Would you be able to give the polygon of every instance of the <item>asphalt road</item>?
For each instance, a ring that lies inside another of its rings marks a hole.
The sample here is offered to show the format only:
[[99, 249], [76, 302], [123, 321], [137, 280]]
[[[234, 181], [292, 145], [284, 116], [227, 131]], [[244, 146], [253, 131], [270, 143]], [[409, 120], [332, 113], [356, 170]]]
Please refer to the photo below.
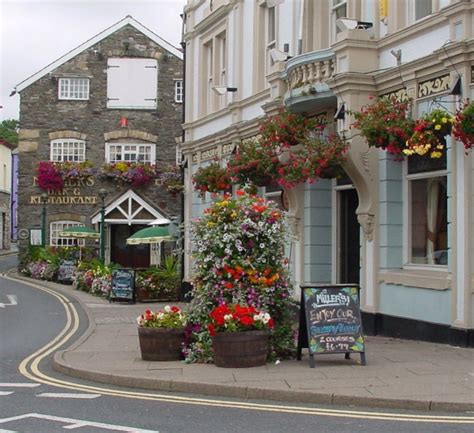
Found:
[[[291, 403], [279, 405], [272, 402], [256, 402], [260, 404], [269, 404], [271, 408], [257, 407], [251, 410], [236, 407], [228, 408], [220, 407], [218, 398], [213, 404], [197, 404], [181, 393], [182, 403], [161, 402], [157, 393], [155, 399], [136, 392], [128, 398], [113, 395], [114, 386], [99, 385], [102, 389], [107, 387], [110, 392], [85, 393], [79, 389], [74, 389], [74, 385], [87, 383], [59, 375], [51, 370], [51, 354], [37, 364], [37, 371], [42, 373], [44, 379], [24, 376], [25, 371], [34, 372], [34, 367], [22, 368], [23, 360], [42, 348], [59, 335], [67, 320], [64, 304], [53, 295], [24, 284], [0, 278], [0, 432], [37, 433], [53, 433], [66, 431], [70, 428], [81, 433], [129, 432], [142, 433], [156, 432], [167, 433], [209, 433], [268, 432], [277, 433], [300, 432], [337, 433], [370, 432], [385, 433], [414, 432], [472, 433], [474, 424], [454, 423], [445, 418], [446, 423], [402, 421], [397, 412], [392, 410], [394, 419], [389, 421], [373, 419], [377, 412], [371, 409], [369, 415], [359, 417], [309, 415], [301, 413], [301, 407], [315, 408], [315, 405], [298, 405], [300, 413], [293, 412]], [[63, 380], [69, 384], [67, 388], [45, 384], [48, 378]], [[80, 326], [74, 338], [78, 337], [87, 325], [84, 313], [79, 313]], [[9, 258], [0, 257], [0, 270], [12, 265]], [[417, 415], [439, 415], [456, 416], [460, 414], [442, 414], [411, 412]], [[36, 356], [31, 356], [29, 365], [33, 365]], [[231, 399], [221, 399], [228, 402], [239, 402]], [[338, 409], [331, 405], [330, 410]]]

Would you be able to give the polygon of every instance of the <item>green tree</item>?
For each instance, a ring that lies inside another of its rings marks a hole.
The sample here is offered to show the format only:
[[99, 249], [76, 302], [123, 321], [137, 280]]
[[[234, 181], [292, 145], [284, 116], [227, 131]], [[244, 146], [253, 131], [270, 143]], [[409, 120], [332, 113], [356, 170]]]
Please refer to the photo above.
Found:
[[12, 119], [8, 119], [0, 122], [0, 138], [12, 144], [18, 144], [18, 128], [19, 124], [18, 120]]

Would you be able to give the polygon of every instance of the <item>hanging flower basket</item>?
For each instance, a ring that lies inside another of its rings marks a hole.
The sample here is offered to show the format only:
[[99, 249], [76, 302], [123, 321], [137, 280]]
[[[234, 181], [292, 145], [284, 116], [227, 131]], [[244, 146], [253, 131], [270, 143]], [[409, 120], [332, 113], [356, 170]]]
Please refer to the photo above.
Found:
[[462, 142], [466, 150], [472, 149], [474, 146], [474, 103], [467, 101], [462, 108], [459, 109], [456, 113], [453, 124], [453, 135], [457, 140]]
[[431, 158], [441, 158], [446, 150], [446, 145], [445, 136], [451, 134], [453, 118], [446, 110], [436, 109], [417, 120], [414, 129], [412, 136], [407, 140], [405, 149], [403, 151], [404, 154], [409, 156], [415, 154], [421, 156], [428, 156]]
[[168, 165], [163, 168], [157, 169], [157, 183], [161, 186], [169, 193], [174, 197], [183, 192], [184, 190], [184, 186], [182, 178], [181, 168], [176, 165]]
[[364, 106], [358, 111], [348, 111], [354, 116], [355, 120], [350, 126], [359, 130], [361, 134], [366, 140], [369, 146], [382, 149], [393, 155], [401, 155], [405, 147], [406, 141], [411, 137], [415, 122], [407, 116], [412, 101], [402, 102], [393, 97], [391, 98], [377, 98], [373, 104]]
[[231, 177], [229, 174], [227, 169], [222, 167], [218, 162], [213, 162], [206, 166], [198, 168], [192, 179], [194, 185], [194, 189], [203, 194], [207, 192], [212, 193], [216, 193], [230, 189], [232, 185]]
[[250, 183], [256, 186], [268, 186], [277, 184], [277, 172], [279, 165], [278, 157], [274, 150], [266, 148], [262, 148], [256, 139], [248, 139], [242, 141], [239, 145], [237, 151], [229, 160], [227, 166], [228, 171], [233, 181], [242, 185]]
[[294, 113], [283, 107], [281, 107], [276, 115], [266, 117], [259, 124], [260, 135], [259, 140], [261, 146], [264, 147], [277, 148], [275, 147], [285, 148], [295, 146], [302, 142], [312, 132], [321, 131], [325, 126], [321, 119], [309, 118], [299, 113]]

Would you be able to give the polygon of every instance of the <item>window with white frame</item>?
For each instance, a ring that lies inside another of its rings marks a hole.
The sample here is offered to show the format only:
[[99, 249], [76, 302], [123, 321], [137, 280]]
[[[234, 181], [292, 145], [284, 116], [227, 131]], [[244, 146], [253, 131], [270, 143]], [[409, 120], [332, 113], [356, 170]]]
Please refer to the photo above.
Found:
[[433, 12], [432, 5], [432, 0], [417, 0], [412, 3], [414, 3], [415, 13], [415, 20], [418, 20], [424, 18], [424, 17], [429, 15]]
[[156, 154], [155, 144], [127, 143], [106, 143], [106, 161], [110, 163], [122, 162], [141, 162], [151, 164], [155, 164]]
[[[443, 157], [436, 159], [414, 155], [409, 157], [406, 164], [407, 200], [408, 220], [407, 235], [407, 258], [408, 264], [419, 265], [448, 265], [448, 225], [447, 210], [448, 206], [447, 183], [447, 163], [446, 152]], [[428, 110], [432, 103], [431, 101], [424, 101], [418, 104], [418, 115], [422, 115]]]
[[61, 100], [89, 100], [89, 78], [60, 78], [58, 86], [58, 98]]
[[76, 221], [61, 221], [51, 222], [50, 227], [50, 245], [59, 247], [80, 246], [84, 246], [84, 240], [75, 238], [63, 237], [60, 236], [60, 233], [66, 229], [78, 226], [82, 227], [85, 225], [83, 223]]
[[85, 141], [76, 139], [71, 139], [66, 138], [62, 139], [56, 139], [51, 141], [50, 146], [50, 160], [57, 162], [63, 162], [67, 161], [72, 162], [81, 162], [85, 161]]
[[109, 58], [107, 65], [107, 108], [153, 109], [157, 107], [158, 75], [158, 63], [156, 59], [142, 58]]
[[179, 79], [181, 80], [175, 80], [175, 94], [174, 101], [178, 103], [182, 103], [183, 101], [183, 94], [184, 96], [183, 87], [183, 80]]
[[270, 50], [276, 48], [276, 7], [267, 7], [266, 34], [266, 42], [267, 58], [268, 66], [271, 67], [274, 63], [273, 59], [270, 54]]
[[211, 40], [204, 46], [205, 54], [205, 65], [206, 87], [206, 113], [212, 112], [213, 107], [213, 103], [214, 95], [212, 89], [214, 84], [213, 49], [213, 41]]
[[340, 18], [347, 18], [347, 0], [332, 0], [332, 19], [333, 37], [335, 40], [335, 35], [339, 33], [340, 33], [341, 30], [336, 26], [336, 20]]

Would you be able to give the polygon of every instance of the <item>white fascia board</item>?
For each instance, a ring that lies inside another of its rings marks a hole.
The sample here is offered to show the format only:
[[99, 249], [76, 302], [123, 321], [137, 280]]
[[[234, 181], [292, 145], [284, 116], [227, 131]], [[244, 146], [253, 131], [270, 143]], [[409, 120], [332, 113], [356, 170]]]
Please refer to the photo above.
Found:
[[95, 36], [58, 59], [39, 71], [18, 84], [15, 88], [15, 92], [20, 92], [44, 76], [49, 73], [87, 49], [91, 47], [127, 25], [130, 25], [139, 31], [159, 45], [177, 57], [178, 59], [183, 60], [183, 55], [181, 51], [163, 39], [130, 16], [128, 16]]
[[[133, 224], [138, 222], [136, 221], [149, 223], [155, 219], [166, 217], [154, 208], [134, 191], [130, 189], [118, 197], [105, 208], [105, 216], [107, 216], [110, 212], [118, 207], [130, 198], [135, 201], [139, 204], [147, 211], [152, 214], [154, 218], [145, 220], [133, 220]], [[91, 222], [95, 224], [100, 222], [101, 216], [100, 209], [91, 217]], [[123, 222], [124, 221], [128, 223], [132, 220], [130, 215], [123, 215], [128, 219], [118, 219], [117, 221]], [[110, 219], [105, 218], [105, 221], [107, 222], [116, 221]]]

